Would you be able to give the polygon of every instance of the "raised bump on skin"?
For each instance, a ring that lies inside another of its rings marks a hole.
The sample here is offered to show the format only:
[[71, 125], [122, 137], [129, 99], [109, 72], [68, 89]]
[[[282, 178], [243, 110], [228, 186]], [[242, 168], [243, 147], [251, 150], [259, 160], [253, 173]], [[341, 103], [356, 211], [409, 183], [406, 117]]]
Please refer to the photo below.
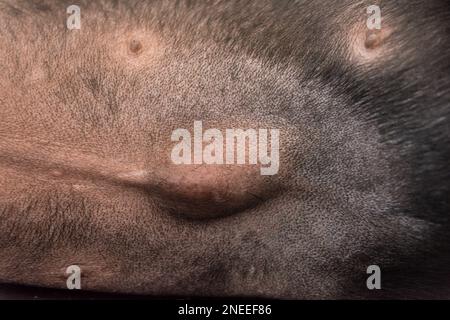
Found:
[[132, 32], [128, 32], [118, 35], [109, 41], [109, 45], [112, 46], [111, 51], [115, 60], [125, 66], [135, 68], [149, 67], [163, 56], [164, 48], [161, 39], [152, 32], [148, 31], [136, 31]]
[[54, 178], [59, 178], [63, 176], [64, 174], [63, 170], [59, 169], [52, 169], [50, 172], [51, 176], [56, 177]]
[[367, 28], [355, 27], [352, 33], [351, 44], [351, 55], [352, 59], [360, 63], [368, 63], [377, 59], [383, 57], [387, 55], [389, 49], [385, 46], [387, 39], [392, 35], [392, 30], [389, 26], [385, 26], [380, 30], [367, 30]]
[[134, 55], [138, 55], [142, 53], [143, 47], [142, 43], [138, 40], [134, 39], [130, 41], [129, 46], [129, 51]]

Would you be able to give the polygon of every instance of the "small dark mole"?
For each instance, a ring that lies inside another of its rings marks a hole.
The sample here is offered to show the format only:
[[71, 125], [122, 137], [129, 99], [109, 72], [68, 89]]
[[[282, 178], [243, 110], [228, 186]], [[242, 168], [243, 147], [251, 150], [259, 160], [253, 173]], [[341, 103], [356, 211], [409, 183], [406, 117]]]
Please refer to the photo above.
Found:
[[130, 52], [134, 54], [140, 54], [143, 48], [142, 43], [138, 40], [132, 40], [130, 43], [129, 48]]

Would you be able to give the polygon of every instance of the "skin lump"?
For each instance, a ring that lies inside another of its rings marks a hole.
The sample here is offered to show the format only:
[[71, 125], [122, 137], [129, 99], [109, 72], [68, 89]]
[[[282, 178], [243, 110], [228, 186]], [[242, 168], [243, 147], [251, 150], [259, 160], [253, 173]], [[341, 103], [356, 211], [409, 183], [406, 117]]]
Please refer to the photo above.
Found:
[[386, 57], [390, 50], [387, 46], [387, 42], [394, 31], [388, 26], [384, 26], [379, 30], [369, 30], [364, 26], [364, 31], [360, 26], [356, 26], [351, 33], [350, 48], [351, 56], [352, 60], [360, 64], [370, 63], [379, 59]]

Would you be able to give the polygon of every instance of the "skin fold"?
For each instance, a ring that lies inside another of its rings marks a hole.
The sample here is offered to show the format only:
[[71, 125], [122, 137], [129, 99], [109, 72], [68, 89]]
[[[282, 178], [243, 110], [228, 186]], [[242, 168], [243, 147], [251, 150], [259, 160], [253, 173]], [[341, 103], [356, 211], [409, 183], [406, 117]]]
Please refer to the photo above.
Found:
[[[251, 297], [292, 299], [397, 298], [448, 298], [449, 250], [450, 70], [450, 4], [443, 0], [421, 1], [290, 1], [286, 0], [144, 1], [76, 1], [81, 10], [81, 30], [68, 30], [65, 23], [71, 1], [0, 1], [0, 282], [66, 289], [66, 267], [77, 264], [82, 270], [82, 290], [156, 296]], [[280, 130], [280, 167], [276, 175], [262, 176], [257, 165], [175, 165], [171, 160], [171, 133], [178, 128], [192, 129], [194, 121], [202, 121], [204, 129], [271, 128]], [[382, 9], [382, 30], [368, 33], [366, 8], [376, 3]], [[367, 269], [371, 265], [381, 266], [382, 290], [366, 289]]]

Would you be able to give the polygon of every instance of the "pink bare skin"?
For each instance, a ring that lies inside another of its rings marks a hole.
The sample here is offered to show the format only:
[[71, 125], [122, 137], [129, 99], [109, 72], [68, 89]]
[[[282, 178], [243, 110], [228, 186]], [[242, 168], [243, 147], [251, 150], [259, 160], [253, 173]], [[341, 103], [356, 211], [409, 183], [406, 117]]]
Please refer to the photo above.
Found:
[[[119, 1], [117, 5], [107, 1], [82, 1], [82, 30], [68, 30], [63, 22], [67, 17], [65, 3], [50, 0], [23, 4], [0, 0], [0, 30], [0, 282], [65, 289], [68, 265], [81, 266], [83, 290], [166, 296], [240, 296], [286, 298], [331, 298], [398, 297], [448, 294], [426, 280], [412, 290], [397, 275], [407, 269], [412, 273], [404, 278], [412, 279], [424, 269], [443, 271], [441, 262], [430, 258], [447, 251], [444, 239], [447, 224], [438, 219], [448, 208], [448, 182], [441, 178], [447, 154], [446, 129], [450, 78], [445, 64], [436, 73], [422, 67], [427, 60], [426, 47], [448, 59], [446, 29], [434, 26], [432, 21], [416, 19], [421, 10], [399, 13], [395, 4], [386, 4], [385, 28], [376, 34], [365, 31], [365, 2], [345, 1], [330, 13], [328, 1], [285, 2], [275, 6], [272, 1], [201, 3], [166, 1]], [[171, 160], [171, 133], [178, 128], [191, 129], [195, 120], [203, 121], [204, 128], [273, 128], [280, 130], [280, 171], [274, 176], [261, 176], [259, 165], [175, 165]], [[388, 290], [378, 294], [365, 290], [366, 268], [373, 264], [383, 266]], [[434, 27], [433, 40], [430, 33], [410, 34], [408, 19], [423, 27]], [[438, 0], [431, 5], [423, 9], [438, 12]], [[426, 44], [417, 49], [412, 40], [418, 38]], [[419, 270], [405, 268], [408, 264], [416, 266]], [[437, 105], [431, 109], [430, 96]]]

